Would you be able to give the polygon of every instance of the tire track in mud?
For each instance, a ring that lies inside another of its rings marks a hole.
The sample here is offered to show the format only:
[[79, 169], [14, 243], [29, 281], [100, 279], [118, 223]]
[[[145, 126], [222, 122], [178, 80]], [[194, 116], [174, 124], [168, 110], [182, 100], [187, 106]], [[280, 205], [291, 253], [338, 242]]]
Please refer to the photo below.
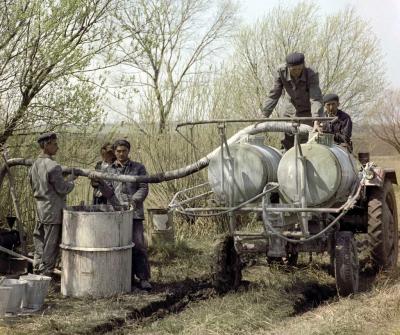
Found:
[[[87, 335], [102, 334], [106, 334], [123, 329], [126, 326], [133, 323], [137, 324], [151, 322], [164, 318], [170, 314], [176, 314], [182, 312], [190, 303], [202, 301], [224, 295], [216, 292], [212, 285], [210, 278], [204, 277], [205, 278], [186, 279], [181, 282], [177, 282], [159, 285], [156, 285], [151, 294], [155, 294], [170, 291], [168, 294], [159, 300], [153, 301], [144, 307], [132, 310], [123, 317], [118, 317], [112, 318], [105, 322], [95, 326], [91, 329], [83, 334]], [[338, 298], [335, 285], [323, 284], [316, 281], [308, 282], [299, 281], [297, 284], [288, 286], [285, 290], [290, 294], [298, 293], [299, 298], [293, 304], [294, 312], [288, 317], [295, 317], [314, 309], [323, 304], [333, 302], [338, 300]], [[367, 291], [370, 287], [372, 282], [370, 276], [364, 274], [363, 279], [367, 279], [360, 291]], [[250, 286], [250, 282], [243, 280], [238, 290], [247, 290]]]
[[101, 324], [97, 325], [90, 330], [84, 333], [85, 335], [104, 334], [120, 329], [130, 323], [135, 322], [139, 323], [146, 322], [151, 322], [164, 317], [172, 313], [178, 313], [185, 309], [188, 304], [190, 303], [209, 299], [217, 295], [209, 279], [187, 279], [181, 282], [156, 286], [152, 293], [157, 293], [165, 291], [167, 289], [172, 292], [168, 294], [165, 298], [151, 302], [145, 307], [137, 309], [133, 309], [123, 317], [119, 317], [113, 318]]

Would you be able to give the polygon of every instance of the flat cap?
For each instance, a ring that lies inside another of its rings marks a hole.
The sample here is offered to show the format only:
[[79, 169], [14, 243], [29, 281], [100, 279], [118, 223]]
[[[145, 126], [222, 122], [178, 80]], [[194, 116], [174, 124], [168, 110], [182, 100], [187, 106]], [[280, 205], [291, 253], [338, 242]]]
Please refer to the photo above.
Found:
[[292, 66], [299, 65], [304, 63], [304, 54], [302, 53], [295, 52], [287, 55], [286, 59], [286, 63], [288, 66]]
[[57, 139], [57, 137], [56, 133], [52, 132], [47, 132], [49, 133], [44, 133], [40, 135], [39, 136], [37, 140], [37, 142], [41, 142], [46, 140]]
[[331, 93], [329, 94], [324, 95], [323, 100], [323, 102], [324, 104], [330, 101], [335, 101], [339, 102], [339, 96], [336, 94]]

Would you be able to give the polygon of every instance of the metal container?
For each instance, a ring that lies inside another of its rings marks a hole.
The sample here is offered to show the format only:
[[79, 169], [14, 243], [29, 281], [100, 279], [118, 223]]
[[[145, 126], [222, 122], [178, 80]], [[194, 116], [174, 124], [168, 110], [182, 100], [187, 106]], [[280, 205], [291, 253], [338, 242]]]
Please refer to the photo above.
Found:
[[[316, 206], [323, 204], [330, 204], [344, 202], [352, 190], [354, 185], [358, 182], [358, 165], [356, 159], [345, 149], [336, 145], [330, 146], [314, 143], [301, 145], [303, 155], [305, 156], [306, 166], [306, 202], [309, 207]], [[288, 202], [299, 202], [297, 190], [300, 184], [300, 173], [302, 165], [300, 159], [297, 159], [298, 172], [296, 175], [296, 153], [293, 147], [281, 159], [278, 169], [278, 182], [280, 186], [280, 191]]]
[[12, 287], [0, 286], [0, 317], [4, 316], [6, 312], [10, 298], [12, 291]]
[[239, 204], [250, 199], [258, 194], [260, 194], [267, 183], [277, 181], [277, 171], [279, 162], [282, 156], [280, 152], [274, 148], [260, 144], [242, 143], [237, 143], [229, 146], [229, 152], [232, 158], [232, 163], [228, 158], [228, 152], [224, 148], [224, 158], [221, 157], [221, 153], [214, 155], [209, 164], [208, 169], [208, 179], [212, 189], [218, 199], [222, 202], [229, 203], [231, 198], [234, 204]]
[[12, 279], [6, 279], [2, 282], [1, 286], [7, 287], [11, 287], [12, 289], [11, 295], [7, 305], [6, 312], [15, 314], [19, 312], [21, 307], [22, 301], [25, 295], [27, 283], [28, 282], [24, 280]]
[[148, 221], [152, 229], [150, 242], [154, 245], [174, 244], [175, 240], [174, 235], [173, 220], [173, 216], [172, 212], [168, 209], [162, 208], [148, 208]]
[[51, 281], [51, 277], [47, 276], [31, 274], [19, 277], [20, 281], [27, 281], [25, 293], [22, 300], [22, 307], [34, 310], [39, 310], [42, 306], [47, 295], [49, 286]]
[[61, 291], [63, 295], [77, 297], [85, 296], [104, 297], [131, 291], [131, 281], [132, 239], [132, 227], [133, 211], [123, 207], [116, 207], [105, 205], [97, 206], [72, 206], [64, 210], [62, 233], [62, 266]]

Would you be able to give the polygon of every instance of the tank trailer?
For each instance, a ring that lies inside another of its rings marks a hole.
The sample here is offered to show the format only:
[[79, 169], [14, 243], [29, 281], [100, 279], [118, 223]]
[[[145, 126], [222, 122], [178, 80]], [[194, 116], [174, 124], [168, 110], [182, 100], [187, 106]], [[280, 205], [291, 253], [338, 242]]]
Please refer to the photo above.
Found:
[[[296, 265], [299, 253], [325, 252], [329, 254], [332, 273], [335, 277], [338, 294], [342, 296], [357, 293], [359, 284], [359, 260], [355, 236], [359, 234], [367, 234], [369, 261], [375, 269], [390, 269], [396, 265], [398, 252], [398, 227], [396, 202], [392, 184], [397, 184], [395, 170], [381, 168], [370, 162], [368, 154], [359, 154], [358, 159], [344, 147], [334, 144], [332, 134], [310, 133], [308, 142], [300, 145], [299, 138], [302, 123], [316, 118], [292, 118], [290, 128], [294, 136], [294, 147], [283, 154], [273, 147], [264, 145], [263, 139], [256, 136], [245, 136], [237, 142], [228, 145], [226, 138], [226, 122], [218, 122], [221, 143], [219, 151], [210, 160], [208, 168], [208, 182], [179, 192], [174, 196], [170, 204], [171, 209], [186, 215], [198, 217], [224, 216], [229, 218], [229, 233], [218, 242], [215, 248], [215, 263], [213, 269], [213, 281], [217, 290], [224, 291], [235, 288], [240, 284], [243, 256], [254, 253], [265, 253], [268, 261], [291, 265]], [[238, 231], [238, 216], [246, 213], [256, 213], [261, 223], [262, 231]], [[271, 126], [272, 131], [288, 131], [287, 127]], [[275, 126], [284, 120], [287, 126], [288, 119], [271, 119]], [[322, 122], [329, 118], [318, 118]], [[195, 207], [200, 203], [205, 205]]]

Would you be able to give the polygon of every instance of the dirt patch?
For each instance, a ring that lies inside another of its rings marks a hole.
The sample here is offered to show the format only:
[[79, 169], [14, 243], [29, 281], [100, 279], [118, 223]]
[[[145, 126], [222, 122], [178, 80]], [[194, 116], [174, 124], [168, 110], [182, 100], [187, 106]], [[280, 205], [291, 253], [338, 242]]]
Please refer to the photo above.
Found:
[[290, 287], [290, 290], [295, 290], [300, 294], [300, 298], [295, 301], [294, 308], [294, 312], [292, 316], [296, 316], [306, 312], [317, 307], [323, 303], [331, 301], [337, 297], [336, 287], [333, 285], [323, 284], [316, 282], [304, 283], [300, 282], [294, 287]]
[[151, 322], [155, 320], [160, 319], [171, 313], [178, 313], [184, 309], [189, 303], [205, 300], [210, 298], [216, 294], [209, 280], [203, 279], [187, 279], [183, 281], [155, 286], [152, 294], [156, 294], [159, 292], [168, 292], [164, 299], [151, 302], [147, 306], [137, 309], [133, 309], [123, 318], [117, 318], [111, 319], [104, 323], [97, 325], [88, 331], [82, 333], [87, 335], [104, 334], [115, 331], [129, 323], [139, 323]]

